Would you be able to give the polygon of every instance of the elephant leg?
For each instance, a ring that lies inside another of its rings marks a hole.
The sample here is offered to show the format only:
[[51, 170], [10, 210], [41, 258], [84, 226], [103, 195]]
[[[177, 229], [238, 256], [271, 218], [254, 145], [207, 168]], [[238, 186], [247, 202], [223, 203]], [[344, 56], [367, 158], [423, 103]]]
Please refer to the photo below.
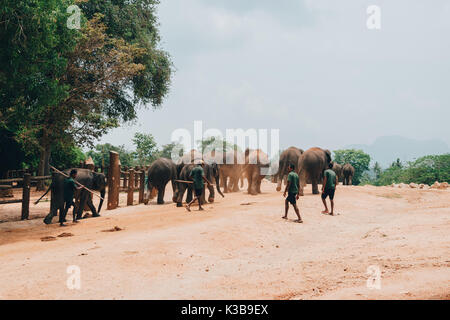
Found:
[[259, 168], [252, 173], [252, 174], [251, 178], [252, 182], [250, 185], [250, 194], [253, 195], [257, 195], [258, 191], [258, 185], [259, 181], [258, 172]]
[[352, 185], [352, 178], [354, 177], [350, 176], [349, 179], [349, 185]]
[[288, 185], [287, 184], [287, 175], [284, 175], [283, 178], [284, 186]]
[[282, 181], [283, 177], [281, 175], [280, 173], [280, 175], [277, 180], [278, 180], [276, 189], [277, 191], [281, 191], [282, 187]]
[[83, 190], [81, 192], [79, 206], [74, 208], [74, 218], [78, 219], [76, 220], [82, 219], [82, 214], [87, 202], [88, 198], [88, 196], [87, 191]]
[[158, 187], [158, 191], [157, 204], [161, 205], [164, 204], [165, 185], [165, 183], [163, 186], [160, 186]]
[[259, 194], [263, 193], [261, 191], [261, 185], [262, 181], [264, 178], [262, 177], [257, 179], [256, 192]]
[[93, 204], [92, 199], [93, 198], [89, 197], [88, 196], [87, 205], [92, 213], [93, 217], [99, 217], [99, 214], [98, 214], [96, 209], [94, 205]]
[[187, 188], [187, 195], [186, 202], [189, 203], [193, 200], [193, 187], [190, 186], [190, 184]]
[[312, 190], [313, 194], [319, 194], [318, 183], [317, 179], [315, 177], [312, 181]]
[[223, 187], [224, 193], [228, 193], [229, 192], [228, 185], [228, 176], [226, 175], [224, 175], [222, 181], [223, 179]]
[[239, 192], [239, 177], [233, 177], [233, 187], [232, 191], [235, 192]]
[[[184, 184], [180, 184], [178, 190], [177, 203], [177, 207], [182, 207], [183, 200], [184, 194], [187, 188]], [[189, 190], [188, 193], [189, 195]]]
[[251, 194], [252, 185], [253, 185], [252, 177], [250, 174], [247, 179], [248, 181], [248, 186], [247, 190], [248, 194]]
[[209, 193], [208, 202], [213, 203], [215, 199], [215, 191], [213, 185], [211, 185], [207, 187], [209, 191]]
[[224, 181], [225, 177], [223, 173], [221, 172], [219, 172], [220, 186], [222, 188], [224, 188]]
[[307, 179], [306, 174], [304, 171], [300, 171], [299, 174], [300, 177], [298, 178], [300, 179], [299, 186], [299, 194], [300, 196], [304, 196], [304, 187], [305, 189]]
[[177, 186], [175, 181], [173, 180], [171, 181], [173, 193], [172, 200], [175, 204], [177, 201]]

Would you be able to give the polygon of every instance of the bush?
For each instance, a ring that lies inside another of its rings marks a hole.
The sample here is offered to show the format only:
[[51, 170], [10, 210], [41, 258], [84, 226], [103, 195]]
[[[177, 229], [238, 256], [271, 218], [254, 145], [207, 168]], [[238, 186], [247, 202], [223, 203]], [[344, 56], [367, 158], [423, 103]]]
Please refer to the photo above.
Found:
[[446, 154], [442, 155], [431, 155], [422, 157], [413, 162], [409, 162], [406, 166], [399, 165], [399, 163], [393, 163], [389, 168], [382, 172], [379, 178], [375, 181], [374, 185], [389, 185], [393, 183], [408, 183], [426, 184], [430, 185], [437, 181], [450, 183], [450, 154]]

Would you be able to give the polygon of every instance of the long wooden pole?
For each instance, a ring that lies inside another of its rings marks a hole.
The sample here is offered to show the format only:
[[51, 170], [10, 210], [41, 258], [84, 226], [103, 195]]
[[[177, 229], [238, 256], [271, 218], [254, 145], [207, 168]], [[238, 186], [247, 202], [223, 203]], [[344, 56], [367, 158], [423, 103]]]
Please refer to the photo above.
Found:
[[177, 180], [175, 180], [175, 182], [188, 184], [192, 184], [195, 182], [191, 181]]
[[[74, 181], [76, 184], [89, 192], [94, 195], [98, 197], [102, 200], [104, 200], [104, 198], [97, 194], [93, 191], [83, 185], [77, 181]], [[70, 177], [66, 174], [60, 171], [54, 167], [50, 165], [49, 167], [53, 170], [62, 175], [68, 178]]]

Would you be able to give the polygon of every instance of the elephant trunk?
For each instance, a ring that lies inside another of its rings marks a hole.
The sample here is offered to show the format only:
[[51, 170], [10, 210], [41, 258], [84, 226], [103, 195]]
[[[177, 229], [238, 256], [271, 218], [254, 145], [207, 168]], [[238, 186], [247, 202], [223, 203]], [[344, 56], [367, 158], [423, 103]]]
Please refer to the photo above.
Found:
[[106, 192], [106, 190], [104, 187], [101, 191], [101, 195], [102, 199], [100, 199], [100, 201], [97, 212], [99, 215], [103, 204]]
[[216, 180], [215, 178], [216, 182], [216, 188], [219, 194], [223, 197], [224, 197], [224, 195], [220, 189], [220, 175], [217, 175]]

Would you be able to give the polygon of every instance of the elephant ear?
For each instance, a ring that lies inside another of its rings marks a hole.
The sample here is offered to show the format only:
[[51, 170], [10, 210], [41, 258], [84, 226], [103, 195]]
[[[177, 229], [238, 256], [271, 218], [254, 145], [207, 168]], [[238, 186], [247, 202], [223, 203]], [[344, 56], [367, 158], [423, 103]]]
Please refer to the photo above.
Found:
[[329, 164], [332, 160], [331, 154], [330, 150], [326, 149], [324, 150], [327, 156], [327, 160]]
[[94, 172], [93, 186], [95, 190], [102, 190], [106, 185], [106, 176], [102, 173], [98, 173]]

